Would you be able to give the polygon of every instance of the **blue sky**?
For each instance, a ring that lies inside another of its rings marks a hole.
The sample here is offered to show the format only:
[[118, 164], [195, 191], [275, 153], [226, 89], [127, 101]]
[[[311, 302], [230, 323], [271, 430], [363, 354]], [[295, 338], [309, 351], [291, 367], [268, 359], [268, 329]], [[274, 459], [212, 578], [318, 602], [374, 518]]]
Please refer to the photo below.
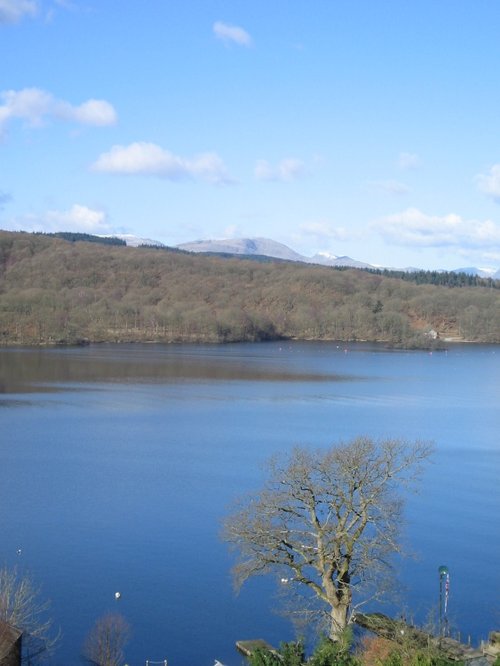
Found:
[[72, 230], [93, 233], [131, 233], [173, 245], [203, 238], [268, 237], [309, 256], [321, 251], [387, 266], [433, 268], [500, 267], [500, 3], [495, 0], [142, 0], [0, 0], [0, 228], [45, 231]]

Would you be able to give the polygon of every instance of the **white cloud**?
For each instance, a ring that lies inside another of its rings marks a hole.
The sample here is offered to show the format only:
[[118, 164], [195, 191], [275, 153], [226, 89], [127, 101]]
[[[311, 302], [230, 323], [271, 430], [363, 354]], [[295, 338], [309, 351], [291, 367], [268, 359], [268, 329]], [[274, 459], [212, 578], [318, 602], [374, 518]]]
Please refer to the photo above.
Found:
[[495, 247], [500, 247], [500, 226], [492, 221], [465, 220], [455, 214], [450, 214], [443, 216], [436, 216], [428, 215], [415, 208], [410, 208], [404, 211], [381, 219], [371, 225], [378, 232], [391, 244], [402, 246], [427, 247], [459, 247], [473, 249], [491, 249]]
[[87, 125], [100, 126], [108, 126], [116, 123], [117, 115], [113, 107], [109, 102], [102, 100], [91, 99], [76, 107], [64, 102], [58, 103], [55, 108], [55, 115], [63, 119]]
[[395, 195], [403, 195], [409, 193], [410, 189], [407, 185], [398, 181], [392, 180], [388, 180], [384, 181], [372, 181], [368, 183], [369, 187], [384, 192]]
[[489, 174], [480, 174], [476, 176], [475, 180], [480, 191], [493, 198], [495, 201], [500, 202], [500, 164], [494, 164], [491, 168]]
[[108, 152], [101, 154], [92, 166], [92, 170], [111, 173], [128, 174], [160, 175], [172, 179], [186, 177], [187, 169], [185, 162], [171, 153], [152, 143], [137, 142], [127, 146], [115, 145]]
[[49, 232], [66, 231], [72, 231], [96, 234], [100, 233], [104, 234], [112, 232], [105, 212], [101, 210], [92, 209], [86, 206], [78, 204], [74, 204], [69, 210], [49, 210], [39, 215], [27, 215], [16, 218], [7, 223], [10, 228], [16, 230]]
[[197, 156], [192, 160], [187, 160], [187, 168], [189, 173], [213, 184], [228, 184], [234, 182], [229, 176], [223, 161], [216, 153], [205, 153]]
[[0, 0], [0, 24], [11, 24], [19, 22], [25, 17], [33, 17], [37, 14], [38, 8], [37, 2], [34, 0]]
[[110, 227], [106, 219], [106, 215], [105, 211], [92, 209], [82, 205], [75, 204], [68, 211], [48, 211], [45, 215], [46, 223], [55, 228], [62, 230], [79, 231], [91, 233], [95, 233], [109, 231]]
[[243, 28], [226, 24], [222, 22], [216, 22], [213, 26], [213, 31], [216, 37], [227, 44], [231, 43], [235, 43], [239, 45], [248, 47], [252, 45], [252, 38]]
[[490, 262], [493, 264], [500, 264], [500, 246], [497, 251], [486, 252], [482, 253], [482, 259], [486, 262]]
[[44, 3], [39, 0], [0, 0], [0, 26], [3, 24], [13, 24], [18, 23], [25, 18], [41, 17], [46, 23], [50, 23], [53, 19], [56, 13], [56, 8], [61, 8], [65, 10], [74, 11], [81, 8], [71, 0], [52, 0], [53, 5], [47, 0]]
[[232, 238], [241, 237], [241, 233], [239, 228], [237, 224], [233, 224], [228, 226], [224, 229], [224, 238]]
[[399, 155], [398, 161], [398, 165], [400, 169], [406, 171], [415, 169], [421, 166], [421, 161], [418, 155], [413, 153], [403, 152]]
[[255, 167], [254, 172], [256, 179], [264, 181], [278, 181], [285, 182], [295, 180], [305, 175], [306, 171], [304, 163], [300, 160], [296, 158], [285, 158], [273, 167], [267, 160], [258, 160]]
[[92, 170], [101, 172], [130, 175], [136, 174], [155, 176], [175, 180], [190, 178], [198, 178], [214, 184], [227, 184], [233, 182], [229, 176], [221, 158], [216, 153], [204, 153], [189, 159], [177, 156], [153, 143], [141, 142], [135, 142], [127, 146], [115, 145], [108, 152], [101, 154], [91, 166]]
[[18, 91], [10, 90], [1, 92], [0, 97], [4, 103], [0, 107], [0, 128], [8, 121], [15, 118], [24, 119], [31, 126], [37, 126], [41, 125], [45, 116], [49, 115], [53, 101], [52, 95], [42, 90], [34, 88], [29, 88]]
[[36, 88], [27, 88], [18, 91], [8, 90], [0, 93], [0, 97], [3, 102], [0, 106], [0, 131], [10, 121], [14, 119], [23, 119], [31, 128], [43, 125], [46, 119], [53, 118], [88, 125], [101, 126], [114, 124], [118, 118], [112, 105], [108, 101], [91, 99], [78, 106], [74, 106], [63, 100], [59, 100], [46, 91]]

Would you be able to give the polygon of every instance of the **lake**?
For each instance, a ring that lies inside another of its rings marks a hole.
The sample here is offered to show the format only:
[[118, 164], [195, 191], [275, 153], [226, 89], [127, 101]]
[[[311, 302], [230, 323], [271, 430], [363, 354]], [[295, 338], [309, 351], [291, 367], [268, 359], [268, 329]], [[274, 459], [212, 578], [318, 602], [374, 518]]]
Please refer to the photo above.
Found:
[[416, 557], [397, 562], [402, 598], [389, 607], [377, 605], [370, 610], [406, 612], [423, 624], [438, 605], [438, 566], [448, 565], [451, 579], [449, 610], [450, 625], [475, 642], [500, 626], [500, 527], [500, 347], [455, 345], [440, 353], [392, 351], [377, 345], [291, 342], [215, 346], [99, 345], [78, 348], [0, 349], [0, 561], [31, 573], [52, 603], [51, 614], [64, 635], [51, 663], [61, 665], [80, 664], [83, 640], [96, 619], [109, 611], [123, 613], [134, 632], [126, 652], [129, 666], [167, 658], [170, 666], [212, 665], [215, 658], [230, 666], [242, 663], [234, 648], [235, 640], [261, 637], [276, 645], [295, 636], [291, 623], [277, 613], [276, 581], [266, 576], [249, 581], [237, 597], [233, 592], [230, 574], [232, 555], [220, 538], [221, 522], [236, 498], [261, 485], [265, 460], [298, 444], [319, 448], [359, 435], [434, 440], [437, 451], [420, 484], [421, 493], [407, 498], [405, 543]]

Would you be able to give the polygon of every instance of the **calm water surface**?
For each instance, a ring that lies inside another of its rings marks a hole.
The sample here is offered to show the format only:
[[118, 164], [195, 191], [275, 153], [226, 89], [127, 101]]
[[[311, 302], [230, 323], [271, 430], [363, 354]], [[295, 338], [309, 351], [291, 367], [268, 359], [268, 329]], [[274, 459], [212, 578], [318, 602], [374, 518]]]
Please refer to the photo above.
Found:
[[105, 345], [74, 349], [0, 349], [0, 561], [30, 571], [52, 601], [52, 615], [64, 634], [52, 664], [79, 664], [83, 640], [96, 618], [109, 611], [120, 611], [132, 625], [133, 637], [126, 652], [130, 666], [167, 658], [171, 666], [212, 665], [215, 657], [230, 666], [241, 663], [233, 644], [238, 639], [261, 637], [275, 644], [294, 637], [292, 624], [272, 611], [277, 606], [275, 581], [264, 578], [251, 581], [236, 598], [230, 583], [231, 555], [219, 538], [221, 521], [235, 498], [261, 485], [263, 463], [272, 453], [289, 450], [295, 443], [318, 448], [361, 434], [434, 440], [438, 451], [421, 484], [421, 494], [408, 498], [406, 541], [417, 557], [397, 564], [403, 597], [396, 609], [405, 609], [423, 622], [438, 603], [438, 565], [447, 564], [451, 573], [450, 622], [475, 641], [500, 625], [500, 531], [497, 524], [500, 511], [500, 347], [491, 346], [455, 346], [444, 353], [398, 352], [363, 344], [341, 346], [331, 343], [272, 343], [217, 346]]

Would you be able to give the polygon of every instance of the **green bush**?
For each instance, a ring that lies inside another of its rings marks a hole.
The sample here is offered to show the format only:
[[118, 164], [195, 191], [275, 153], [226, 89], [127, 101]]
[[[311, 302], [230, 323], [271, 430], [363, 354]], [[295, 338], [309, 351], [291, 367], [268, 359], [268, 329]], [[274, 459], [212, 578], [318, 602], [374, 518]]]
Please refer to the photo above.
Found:
[[346, 632], [342, 640], [334, 642], [326, 636], [321, 640], [308, 662], [308, 666], [356, 666], [360, 663], [355, 656], [349, 651], [352, 643], [352, 636], [350, 632]]
[[259, 648], [254, 651], [249, 658], [250, 666], [302, 666], [305, 661], [305, 655], [303, 643], [300, 641], [295, 642], [281, 643], [279, 651], [268, 650], [263, 648]]

